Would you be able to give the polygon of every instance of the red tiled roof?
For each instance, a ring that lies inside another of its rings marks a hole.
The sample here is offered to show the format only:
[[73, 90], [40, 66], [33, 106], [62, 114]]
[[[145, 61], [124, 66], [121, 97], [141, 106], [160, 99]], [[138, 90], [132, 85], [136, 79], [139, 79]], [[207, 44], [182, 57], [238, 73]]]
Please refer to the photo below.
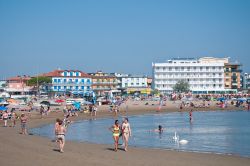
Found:
[[[79, 70], [56, 70], [46, 73], [42, 74], [42, 76], [51, 77], [64, 77], [66, 76], [62, 76], [61, 73], [65, 72], [63, 71], [72, 72], [77, 72], [81, 73], [81, 76], [76, 76], [79, 77], [85, 77], [90, 78], [90, 75], [87, 74]], [[77, 77], [75, 76], [67, 76], [70, 77]]]
[[17, 77], [12, 77], [7, 79], [7, 81], [22, 81], [20, 80], [26, 81], [31, 79], [31, 77], [27, 76], [15, 76]]

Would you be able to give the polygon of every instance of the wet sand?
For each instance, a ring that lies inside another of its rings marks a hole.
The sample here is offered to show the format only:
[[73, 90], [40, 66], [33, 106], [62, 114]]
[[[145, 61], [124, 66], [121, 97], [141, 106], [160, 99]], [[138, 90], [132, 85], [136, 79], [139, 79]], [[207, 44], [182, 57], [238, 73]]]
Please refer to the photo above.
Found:
[[[105, 145], [86, 143], [79, 143], [70, 141], [66, 141], [65, 149], [65, 153], [59, 153], [56, 143], [51, 141], [50, 139], [33, 135], [27, 135], [27, 136], [19, 134], [20, 130], [19, 122], [15, 128], [7, 127], [0, 127], [0, 153], [1, 165], [10, 166], [23, 166], [21, 165], [30, 166], [38, 165], [45, 166], [56, 165], [60, 166], [79, 165], [86, 165], [90, 166], [99, 165], [115, 166], [136, 165], [145, 165], [154, 166], [159, 165], [188, 166], [186, 165], [194, 166], [198, 166], [202, 165], [207, 166], [211, 165], [230, 166], [240, 165], [241, 166], [250, 165], [250, 158], [245, 158], [237, 156], [186, 152], [182, 152], [167, 150], [162, 150], [130, 147], [128, 152], [123, 151], [122, 149], [117, 152], [113, 152], [113, 145]], [[180, 111], [176, 105], [171, 103], [167, 103], [167, 106], [163, 106], [160, 112], [156, 112], [158, 108], [157, 104], [151, 105], [158, 102], [150, 102], [149, 105], [145, 105], [145, 102], [139, 102], [135, 101], [127, 103], [129, 108], [127, 112], [125, 112], [126, 106], [122, 106], [119, 115], [130, 115], [152, 113], [173, 112]], [[63, 118], [63, 113], [54, 111], [47, 117], [40, 119], [39, 113], [31, 113], [31, 117], [28, 123], [28, 127], [36, 127], [45, 124], [54, 122], [56, 117]], [[109, 106], [100, 106], [97, 114], [97, 118], [110, 117], [114, 117], [108, 110]], [[78, 117], [71, 120], [88, 119], [92, 118], [88, 114], [80, 113]], [[197, 111], [222, 110], [214, 106], [210, 108], [197, 108], [193, 110]], [[234, 107], [230, 107], [225, 110], [238, 110]], [[191, 108], [186, 108], [181, 111], [189, 111]], [[1, 120], [0, 125], [2, 126], [3, 122]]]

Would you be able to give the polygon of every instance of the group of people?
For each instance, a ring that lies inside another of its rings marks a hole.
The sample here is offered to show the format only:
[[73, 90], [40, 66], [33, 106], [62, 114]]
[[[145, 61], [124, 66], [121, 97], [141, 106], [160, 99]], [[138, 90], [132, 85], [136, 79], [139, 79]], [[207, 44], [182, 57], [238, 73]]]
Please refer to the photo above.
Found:
[[128, 142], [130, 137], [132, 136], [131, 131], [130, 125], [128, 121], [128, 118], [124, 118], [123, 123], [122, 121], [122, 125], [121, 123], [120, 125], [118, 120], [115, 120], [114, 126], [113, 124], [109, 129], [112, 131], [113, 135], [114, 143], [114, 151], [117, 151], [118, 149], [119, 138], [122, 137], [124, 148], [125, 151], [128, 151]]
[[6, 111], [2, 112], [2, 113], [1, 117], [4, 122], [4, 127], [8, 127], [8, 122], [8, 121], [12, 121], [10, 122], [13, 124], [9, 125], [9, 127], [15, 127], [16, 125], [17, 120], [20, 119], [21, 130], [21, 134], [25, 134], [25, 135], [29, 134], [27, 132], [27, 125], [28, 117], [24, 114], [26, 113], [21, 113], [21, 114], [20, 118], [14, 111]]
[[1, 118], [4, 122], [4, 127], [8, 127], [8, 122], [8, 121], [12, 121], [10, 122], [13, 124], [9, 125], [11, 127], [15, 127], [16, 125], [16, 121], [18, 118], [17, 114], [13, 111], [5, 111], [1, 113], [0, 114], [1, 114]]
[[110, 108], [110, 112], [113, 112], [115, 116], [118, 114], [119, 110], [120, 110], [118, 105], [111, 105]]

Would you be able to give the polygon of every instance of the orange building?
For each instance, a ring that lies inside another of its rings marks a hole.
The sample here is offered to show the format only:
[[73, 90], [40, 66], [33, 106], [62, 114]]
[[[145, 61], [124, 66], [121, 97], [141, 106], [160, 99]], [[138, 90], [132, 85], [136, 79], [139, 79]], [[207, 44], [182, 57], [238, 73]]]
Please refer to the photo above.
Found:
[[118, 85], [118, 82], [116, 77], [115, 76], [108, 73], [104, 73], [101, 71], [99, 71], [95, 73], [87, 73], [91, 76], [92, 80], [92, 89], [96, 94], [98, 96], [105, 96], [105, 93], [107, 93], [112, 90], [116, 90]]

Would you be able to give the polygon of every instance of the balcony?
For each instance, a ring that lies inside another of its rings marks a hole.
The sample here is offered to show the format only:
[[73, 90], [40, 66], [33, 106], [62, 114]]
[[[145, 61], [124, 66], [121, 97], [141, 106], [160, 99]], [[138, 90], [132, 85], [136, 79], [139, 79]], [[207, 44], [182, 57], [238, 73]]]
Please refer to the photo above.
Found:
[[79, 85], [86, 85], [87, 86], [93, 84], [90, 82], [54, 82], [51, 84], [56, 85], [64, 86], [63, 85], [67, 86], [68, 84], [68, 86], [70, 85], [74, 86], [77, 85], [81, 86]]
[[108, 87], [104, 88], [105, 87], [101, 87], [97, 88], [93, 88], [93, 90], [110, 90], [113, 89], [109, 87], [108, 89]]

